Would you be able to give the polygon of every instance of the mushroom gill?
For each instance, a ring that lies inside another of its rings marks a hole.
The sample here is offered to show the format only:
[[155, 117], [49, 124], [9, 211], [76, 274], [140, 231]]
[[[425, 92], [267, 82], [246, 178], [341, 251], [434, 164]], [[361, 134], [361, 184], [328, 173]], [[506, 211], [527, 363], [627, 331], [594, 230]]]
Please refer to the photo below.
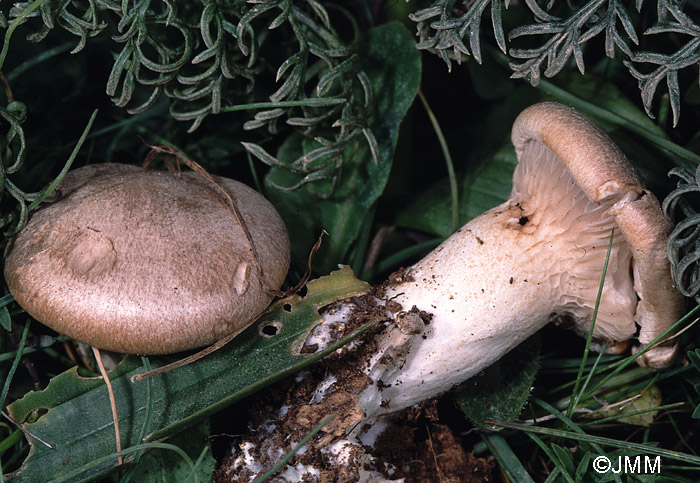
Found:
[[[552, 306], [550, 318], [573, 320], [575, 331], [586, 337], [591, 324], [611, 235], [613, 236], [609, 260], [595, 323], [595, 337], [612, 342], [628, 340], [636, 331], [634, 317], [637, 299], [634, 289], [631, 269], [632, 257], [628, 243], [622, 235], [611, 211], [618, 199], [614, 195], [597, 202], [590, 200], [580, 186], [550, 149], [541, 142], [530, 140], [522, 147], [514, 176], [510, 203], [523, 209], [520, 218], [511, 223], [512, 228], [521, 232], [523, 237], [534, 238], [527, 245], [530, 250], [541, 252], [534, 256], [537, 271], [544, 274], [551, 294]], [[555, 256], [545, 256], [541, 248], [548, 243], [555, 243], [559, 248]]]

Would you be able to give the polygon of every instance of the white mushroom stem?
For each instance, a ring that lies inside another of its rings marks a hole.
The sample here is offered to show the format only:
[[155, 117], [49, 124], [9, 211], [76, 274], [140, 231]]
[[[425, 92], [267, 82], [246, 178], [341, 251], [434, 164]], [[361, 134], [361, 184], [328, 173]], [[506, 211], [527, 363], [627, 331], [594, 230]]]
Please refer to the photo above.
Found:
[[[567, 273], [574, 270], [577, 258], [585, 256], [584, 249], [560, 240], [523, 240], [517, 231], [497, 231], [493, 228], [519, 222], [513, 208], [499, 208], [486, 213], [467, 225], [408, 272], [414, 280], [393, 288], [390, 294], [397, 293], [394, 300], [406, 307], [415, 306], [432, 314], [430, 323], [409, 349], [406, 362], [381, 376], [385, 387], [380, 396], [390, 402], [390, 410], [398, 410], [434, 396], [471, 377], [490, 365], [546, 325], [556, 312], [551, 299], [553, 286], [572, 284]], [[559, 265], [558, 280], [548, 279], [552, 265]], [[602, 242], [597, 248], [604, 256], [606, 247]], [[504, 246], [517, 247], [514, 251], [505, 251]], [[598, 269], [602, 273], [602, 260]]]
[[[384, 307], [385, 329], [338, 355], [355, 370], [330, 371], [317, 385], [312, 400], [302, 401], [272, 416], [279, 429], [307, 425], [334, 411], [340, 417], [324, 429], [326, 435], [315, 443], [327, 458], [326, 468], [353, 468], [358, 478], [369, 458], [361, 447], [374, 445], [377, 425], [385, 416], [445, 392], [490, 365], [551, 321], [572, 323], [583, 336], [589, 333], [609, 245], [610, 255], [593, 334], [597, 340], [618, 343], [617, 349], [634, 336], [640, 326], [640, 342], [647, 343], [667, 329], [681, 315], [683, 299], [673, 286], [664, 250], [669, 224], [663, 217], [657, 200], [641, 186], [625, 157], [599, 129], [572, 109], [548, 102], [528, 109], [520, 115], [513, 128], [513, 140], [519, 160], [510, 200], [474, 219], [369, 301]], [[323, 345], [324, 336], [366, 310], [355, 299], [330, 308], [309, 343]], [[653, 349], [638, 361], [644, 366], [661, 367], [670, 363], [678, 350], [675, 342]], [[262, 447], [252, 444], [238, 455], [238, 469], [258, 457]], [[274, 430], [265, 435], [268, 456]]]

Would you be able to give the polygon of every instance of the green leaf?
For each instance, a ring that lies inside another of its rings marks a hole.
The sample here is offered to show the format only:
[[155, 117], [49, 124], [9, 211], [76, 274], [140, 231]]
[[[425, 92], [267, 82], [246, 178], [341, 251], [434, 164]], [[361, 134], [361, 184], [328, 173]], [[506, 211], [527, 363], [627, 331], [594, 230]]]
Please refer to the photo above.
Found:
[[[174, 452], [155, 449], [147, 452], [142, 456], [131, 477], [131, 481], [142, 483], [166, 483], [180, 481], [193, 481], [191, 467], [181, 456]], [[195, 461], [202, 455], [202, 459], [197, 463], [197, 479], [201, 482], [211, 481], [216, 462], [211, 453], [211, 449], [208, 442], [209, 432], [209, 423], [191, 427], [174, 436], [169, 442], [180, 447]]]
[[529, 474], [505, 439], [501, 434], [493, 432], [484, 432], [481, 436], [483, 440], [498, 463], [499, 467], [503, 471], [510, 481], [522, 483], [535, 483]]
[[470, 77], [475, 94], [484, 99], [493, 100], [501, 98], [511, 93], [515, 90], [516, 86], [512, 81], [505, 76], [503, 71], [497, 63], [486, 63], [479, 65], [472, 62], [467, 62], [466, 66], [469, 71]]
[[[464, 171], [458, 175], [459, 221], [463, 223], [470, 220], [505, 201], [510, 195], [512, 174], [517, 162], [512, 146], [504, 146], [494, 156], [474, 165], [471, 169]], [[451, 199], [448, 180], [446, 178], [429, 187], [397, 214], [396, 222], [401, 226], [445, 237], [449, 236], [452, 232], [451, 207]]]
[[[368, 285], [356, 279], [348, 267], [308, 283], [305, 298], [295, 295], [276, 302], [264, 316], [222, 349], [191, 364], [144, 381], [131, 382], [131, 377], [145, 371], [139, 359], [129, 356], [110, 375], [115, 394], [123, 448], [139, 444], [145, 421], [149, 421], [145, 431], [147, 441], [161, 441], [273, 382], [294, 372], [324, 356], [335, 348], [314, 354], [300, 354], [300, 346], [319, 319], [318, 309], [334, 301], [367, 291]], [[20, 469], [9, 476], [12, 481], [48, 481], [84, 468], [78, 479], [96, 478], [114, 469], [117, 459], [100, 463], [95, 461], [115, 452], [115, 434], [106, 387], [100, 378], [82, 378], [74, 368], [53, 378], [45, 390], [28, 394], [8, 407], [8, 414], [31, 434], [50, 444], [52, 448], [30, 437], [31, 451]], [[152, 358], [153, 367], [160, 367], [173, 358]]]
[[[315, 260], [315, 268], [322, 274], [341, 263], [348, 263], [350, 250], [366, 220], [366, 215], [384, 190], [391, 167], [400, 125], [417, 92], [421, 71], [420, 54], [416, 49], [411, 35], [403, 25], [393, 22], [372, 29], [360, 44], [360, 66], [370, 79], [376, 104], [369, 127], [376, 141], [375, 147], [378, 160], [375, 164], [365, 135], [357, 137], [345, 151], [338, 185], [333, 191], [328, 180], [305, 184], [289, 194], [280, 192], [273, 186], [293, 186], [304, 180], [303, 176], [276, 168], [272, 169], [266, 179], [267, 193], [285, 220], [292, 242], [293, 261], [296, 266], [305, 266], [310, 248], [323, 229], [329, 233]], [[277, 155], [278, 159], [289, 162], [319, 147], [317, 143], [296, 136], [288, 139]]]
[[539, 335], [535, 335], [511, 351], [497, 362], [466, 382], [463, 387], [456, 395], [457, 402], [464, 413], [477, 425], [490, 429], [499, 428], [483, 421], [497, 421], [510, 422], [518, 416], [529, 395], [538, 366], [540, 347]]
[[563, 470], [565, 470], [568, 475], [572, 475], [574, 472], [574, 464], [571, 452], [566, 448], [552, 442], [551, 447], [557, 457], [563, 466]]
[[0, 326], [4, 329], [9, 332], [11, 331], [11, 318], [8, 310], [6, 306], [2, 306], [1, 308], [0, 306]]
[[[454, 158], [458, 189], [459, 209], [459, 224], [465, 223], [486, 211], [504, 202], [510, 195], [512, 184], [512, 176], [517, 160], [510, 139], [511, 124], [523, 109], [537, 101], [537, 93], [527, 86], [515, 90], [502, 101], [482, 116], [464, 116], [465, 124], [460, 124], [456, 135], [454, 130], [445, 133], [449, 146], [462, 144], [468, 147], [465, 156]], [[451, 196], [448, 178], [444, 178], [418, 192], [410, 202], [397, 213], [395, 222], [404, 227], [446, 237], [451, 234]]]
[[590, 461], [592, 457], [590, 452], [586, 452], [579, 463], [577, 467], [576, 472], [574, 476], [574, 481], [583, 481], [585, 476], [590, 470]]

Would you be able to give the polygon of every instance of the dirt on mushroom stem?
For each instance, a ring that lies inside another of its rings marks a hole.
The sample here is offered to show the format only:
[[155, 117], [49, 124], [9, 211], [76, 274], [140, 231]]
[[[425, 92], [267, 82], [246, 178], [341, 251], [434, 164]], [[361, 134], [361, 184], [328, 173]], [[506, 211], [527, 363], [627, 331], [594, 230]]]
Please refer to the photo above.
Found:
[[[451, 405], [439, 404], [438, 398], [434, 398], [400, 412], [392, 420], [392, 424], [387, 426], [377, 443], [376, 458], [388, 463], [386, 478], [403, 478], [405, 483], [417, 483], [423, 481], [440, 481], [462, 483], [497, 481], [495, 477], [496, 466], [493, 457], [477, 457], [465, 450], [459, 434], [460, 428], [452, 428], [444, 424], [445, 412], [456, 409]], [[289, 442], [298, 441], [308, 434], [308, 427], [300, 425], [287, 425], [280, 431], [267, 432], [270, 427], [270, 415], [265, 408], [288, 406], [291, 401], [308, 400], [312, 399], [316, 383], [323, 378], [324, 368], [320, 364], [306, 372], [302, 381], [296, 384], [290, 380], [276, 387], [263, 391], [249, 407], [246, 420], [254, 428], [258, 428], [256, 444], [267, 449], [259, 455], [264, 459], [258, 461], [248, 460], [246, 467], [241, 467], [239, 459], [241, 452], [231, 453], [222, 458], [213, 479], [215, 483], [251, 480], [276, 464], [284, 454], [275, 448], [283, 448], [286, 452], [294, 445]], [[336, 469], [329, 464], [330, 457], [315, 444], [294, 459], [294, 470], [286, 473], [286, 481], [321, 481], [356, 481], [361, 474], [349, 464]], [[349, 451], [348, 464], [355, 457], [360, 458], [365, 450]], [[246, 439], [246, 450], [254, 446], [252, 439]], [[280, 477], [274, 477], [269, 481], [285, 481]], [[465, 431], [473, 428], [465, 421]], [[343, 407], [335, 406], [336, 411]]]
[[[285, 390], [277, 405], [266, 405], [264, 412], [256, 408], [248, 436], [233, 453], [225, 458], [217, 472], [217, 481], [251, 481], [268, 469], [330, 413], [338, 415], [296, 459], [275, 481], [299, 481], [307, 477], [314, 481], [364, 481], [369, 478], [383, 478], [410, 477], [420, 473], [437, 477], [439, 470], [444, 475], [459, 475], [464, 468], [445, 463], [438, 468], [430, 461], [418, 462], [426, 455], [417, 448], [424, 449], [427, 441], [422, 439], [391, 453], [383, 441], [413, 432], [418, 424], [431, 424], [437, 449], [444, 460], [447, 456], [461, 462], [468, 461], [471, 469], [487, 482], [493, 466], [492, 462], [472, 457], [464, 452], [458, 440], [446, 427], [434, 424], [434, 402], [427, 402], [403, 411], [388, 398], [377, 401], [376, 396], [391, 389], [391, 384], [383, 381], [382, 374], [392, 367], [402, 367], [411, 342], [425, 340], [425, 333], [432, 323], [433, 315], [414, 306], [407, 310], [396, 301], [395, 291], [401, 292], [402, 284], [413, 283], [414, 279], [405, 270], [391, 276], [388, 281], [364, 295], [337, 302], [323, 309], [320, 322], [306, 342], [311, 351], [321, 350], [371, 320], [381, 319], [361, 340], [350, 343], [323, 360], [321, 364], [301, 374]], [[393, 458], [394, 464], [376, 463], [372, 448], [388, 450], [375, 455], [384, 462], [389, 455], [398, 456], [397, 451], [412, 452], [407, 464], [400, 465], [400, 458]], [[379, 417], [386, 414], [392, 414], [391, 424]], [[415, 465], [422, 467], [417, 474]]]
[[[306, 476], [316, 481], [332, 481], [339, 477], [351, 482], [361, 477], [355, 462], [361, 460], [364, 450], [349, 445], [339, 448], [347, 465], [336, 465], [324, 446], [344, 439], [345, 434], [364, 420], [365, 414], [359, 406], [357, 395], [369, 387], [381, 383], [373, 380], [366, 372], [368, 360], [381, 350], [377, 343], [385, 332], [393, 326], [393, 320], [400, 314], [407, 314], [400, 305], [386, 298], [385, 290], [392, 282], [371, 289], [370, 293], [333, 303], [321, 310], [321, 322], [310, 335], [302, 352], [315, 352], [332, 344], [371, 320], [381, 320], [366, 333], [361, 341], [353, 341], [323, 360], [322, 365], [317, 365], [297, 376], [295, 382], [282, 391], [284, 395], [279, 399], [279, 387], [276, 392], [280, 411], [271, 413], [256, 409], [250, 424], [257, 428], [250, 432], [251, 437], [240, 445], [241, 450], [225, 458], [217, 472], [216, 481], [251, 481], [268, 469], [330, 413], [338, 414], [337, 418], [323, 428], [319, 437], [322, 444], [314, 444], [295, 458], [299, 462], [284, 474], [281, 481], [299, 481]], [[424, 317], [429, 321], [429, 314], [423, 313]], [[420, 313], [415, 307], [411, 313]]]

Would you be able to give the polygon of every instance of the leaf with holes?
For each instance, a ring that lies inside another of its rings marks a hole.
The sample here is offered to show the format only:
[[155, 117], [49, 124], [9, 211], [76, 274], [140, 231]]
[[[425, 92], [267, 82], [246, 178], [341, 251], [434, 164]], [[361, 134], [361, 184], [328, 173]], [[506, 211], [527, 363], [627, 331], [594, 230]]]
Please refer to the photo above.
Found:
[[[131, 382], [131, 377], [145, 371], [137, 357], [129, 356], [111, 374], [119, 417], [122, 446], [126, 448], [142, 443], [141, 433], [147, 441], [161, 441], [256, 391], [316, 361], [334, 349], [312, 354], [301, 354], [299, 348], [308, 333], [319, 320], [318, 309], [335, 301], [365, 292], [369, 285], [356, 279], [348, 267], [308, 283], [306, 297], [295, 295], [276, 302], [264, 316], [222, 349], [194, 363], [144, 381]], [[106, 461], [101, 460], [115, 452], [115, 434], [106, 387], [100, 378], [81, 378], [74, 368], [53, 378], [46, 390], [29, 393], [8, 407], [8, 414], [30, 434], [50, 444], [51, 448], [31, 437], [31, 451], [20, 469], [8, 476], [10, 481], [46, 481], [58, 478], [73, 480], [96, 478], [116, 468], [116, 456]], [[153, 366], [158, 367], [170, 362], [172, 358], [152, 358]], [[132, 453], [125, 460], [130, 463], [134, 458]], [[352, 334], [357, 337], [366, 326]]]

